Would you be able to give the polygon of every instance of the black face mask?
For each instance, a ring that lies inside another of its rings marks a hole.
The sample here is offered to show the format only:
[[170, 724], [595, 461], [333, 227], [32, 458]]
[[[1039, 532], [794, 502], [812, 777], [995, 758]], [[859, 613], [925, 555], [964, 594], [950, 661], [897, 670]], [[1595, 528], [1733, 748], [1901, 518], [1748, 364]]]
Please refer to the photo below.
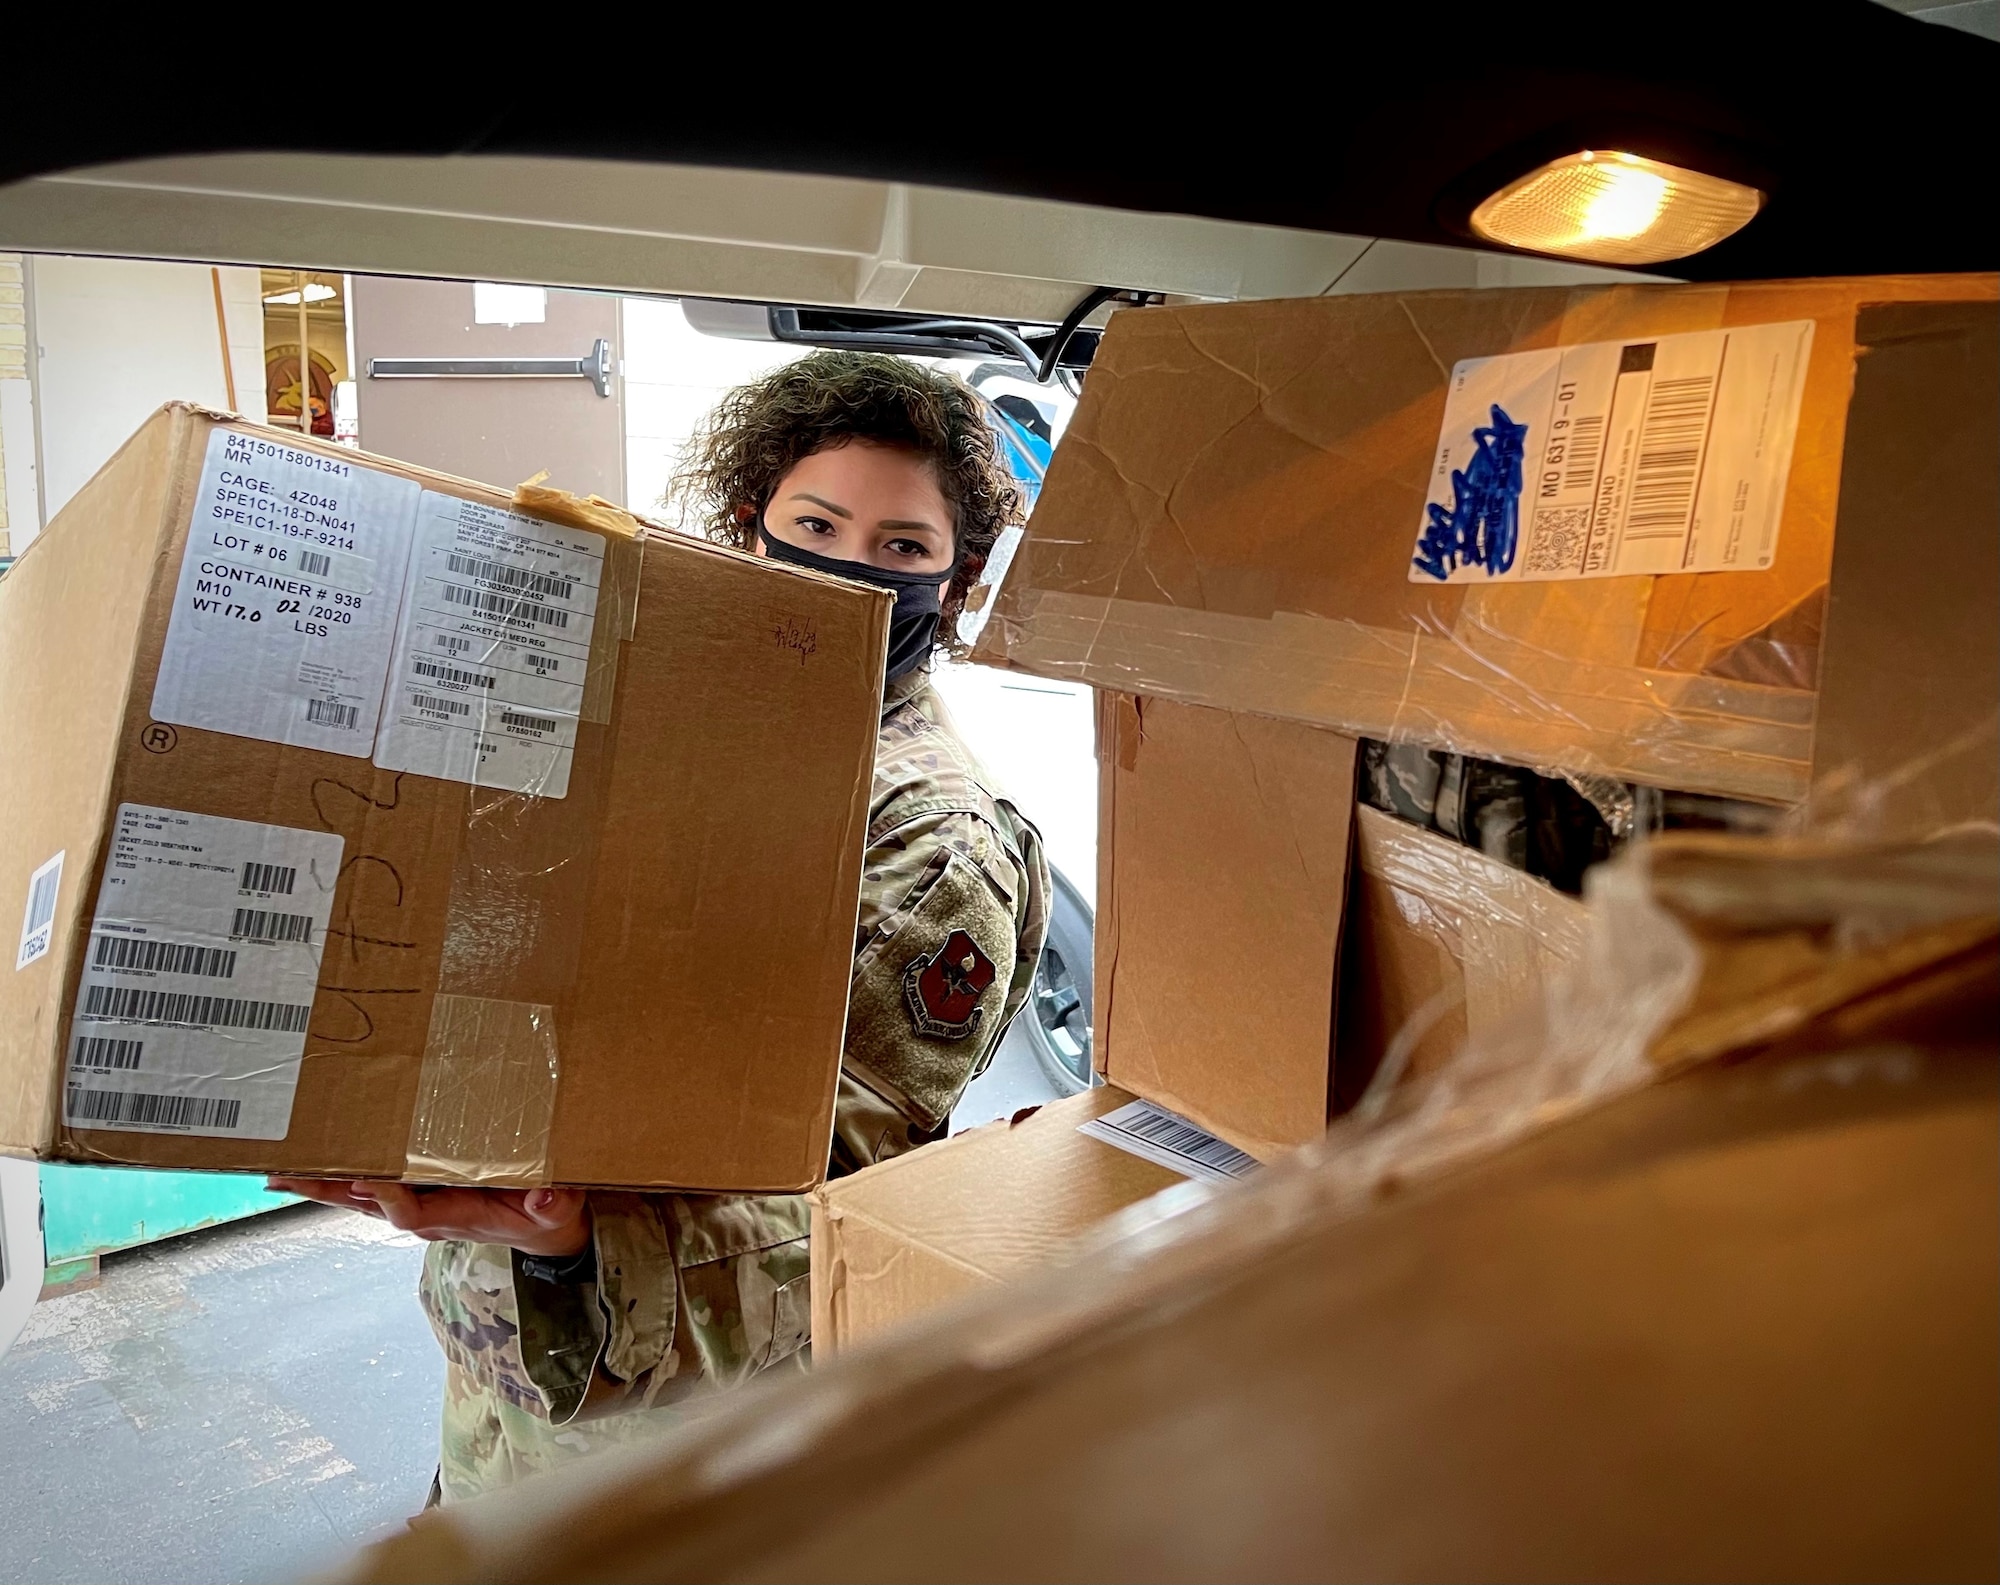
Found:
[[916, 573], [894, 572], [862, 563], [822, 556], [769, 535], [760, 518], [757, 527], [758, 537], [771, 559], [890, 590], [897, 596], [891, 622], [884, 683], [893, 681], [924, 662], [934, 647], [941, 603], [938, 588], [958, 571], [958, 561], [944, 571]]

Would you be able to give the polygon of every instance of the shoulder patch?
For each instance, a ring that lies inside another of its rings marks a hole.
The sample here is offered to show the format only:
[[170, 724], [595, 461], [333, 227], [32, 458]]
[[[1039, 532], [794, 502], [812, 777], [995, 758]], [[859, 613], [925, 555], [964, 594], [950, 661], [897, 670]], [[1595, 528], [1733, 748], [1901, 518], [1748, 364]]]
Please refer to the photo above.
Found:
[[910, 961], [904, 976], [905, 998], [917, 1032], [930, 1039], [962, 1040], [976, 1033], [982, 1017], [980, 1000], [997, 975], [993, 962], [965, 930], [953, 930], [941, 946]]

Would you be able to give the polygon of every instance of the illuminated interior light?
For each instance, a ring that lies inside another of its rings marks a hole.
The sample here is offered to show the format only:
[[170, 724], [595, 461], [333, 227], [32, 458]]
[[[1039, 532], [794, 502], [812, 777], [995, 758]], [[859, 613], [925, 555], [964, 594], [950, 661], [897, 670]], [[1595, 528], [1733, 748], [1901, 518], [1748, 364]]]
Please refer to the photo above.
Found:
[[[332, 286], [310, 281], [304, 288], [304, 301], [309, 304], [328, 300], [338, 295]], [[264, 303], [275, 306], [298, 305], [300, 301], [300, 290], [295, 289], [285, 292], [266, 294], [263, 298]]]
[[1681, 258], [1701, 252], [1737, 232], [1757, 214], [1765, 198], [1759, 190], [1701, 172], [1621, 152], [1586, 150], [1554, 160], [1503, 187], [1473, 210], [1471, 228], [1483, 239], [1512, 248], [1605, 264], [1639, 266]]

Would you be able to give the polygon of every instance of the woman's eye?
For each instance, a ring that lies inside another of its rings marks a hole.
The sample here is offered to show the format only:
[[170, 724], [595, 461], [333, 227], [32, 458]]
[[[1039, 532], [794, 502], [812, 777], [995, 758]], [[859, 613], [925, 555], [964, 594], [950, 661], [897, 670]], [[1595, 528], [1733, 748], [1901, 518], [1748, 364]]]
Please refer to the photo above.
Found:
[[913, 559], [920, 559], [929, 555], [929, 547], [922, 543], [909, 539], [898, 539], [888, 542], [888, 548], [901, 557]]
[[796, 520], [797, 526], [816, 536], [832, 536], [836, 531], [827, 520], [811, 517], [801, 517]]

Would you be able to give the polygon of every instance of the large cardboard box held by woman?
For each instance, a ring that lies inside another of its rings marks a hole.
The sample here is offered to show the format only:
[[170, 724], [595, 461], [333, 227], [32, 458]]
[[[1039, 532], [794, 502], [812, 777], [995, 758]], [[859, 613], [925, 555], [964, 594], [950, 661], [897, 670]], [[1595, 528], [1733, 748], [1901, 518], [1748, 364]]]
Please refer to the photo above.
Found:
[[619, 511], [547, 491], [503, 492], [175, 404], [157, 413], [71, 502], [0, 585], [0, 899], [23, 925], [0, 969], [0, 1149], [52, 1160], [444, 1181], [799, 1191], [823, 1177], [838, 1067], [890, 601], [878, 592], [645, 529]]

